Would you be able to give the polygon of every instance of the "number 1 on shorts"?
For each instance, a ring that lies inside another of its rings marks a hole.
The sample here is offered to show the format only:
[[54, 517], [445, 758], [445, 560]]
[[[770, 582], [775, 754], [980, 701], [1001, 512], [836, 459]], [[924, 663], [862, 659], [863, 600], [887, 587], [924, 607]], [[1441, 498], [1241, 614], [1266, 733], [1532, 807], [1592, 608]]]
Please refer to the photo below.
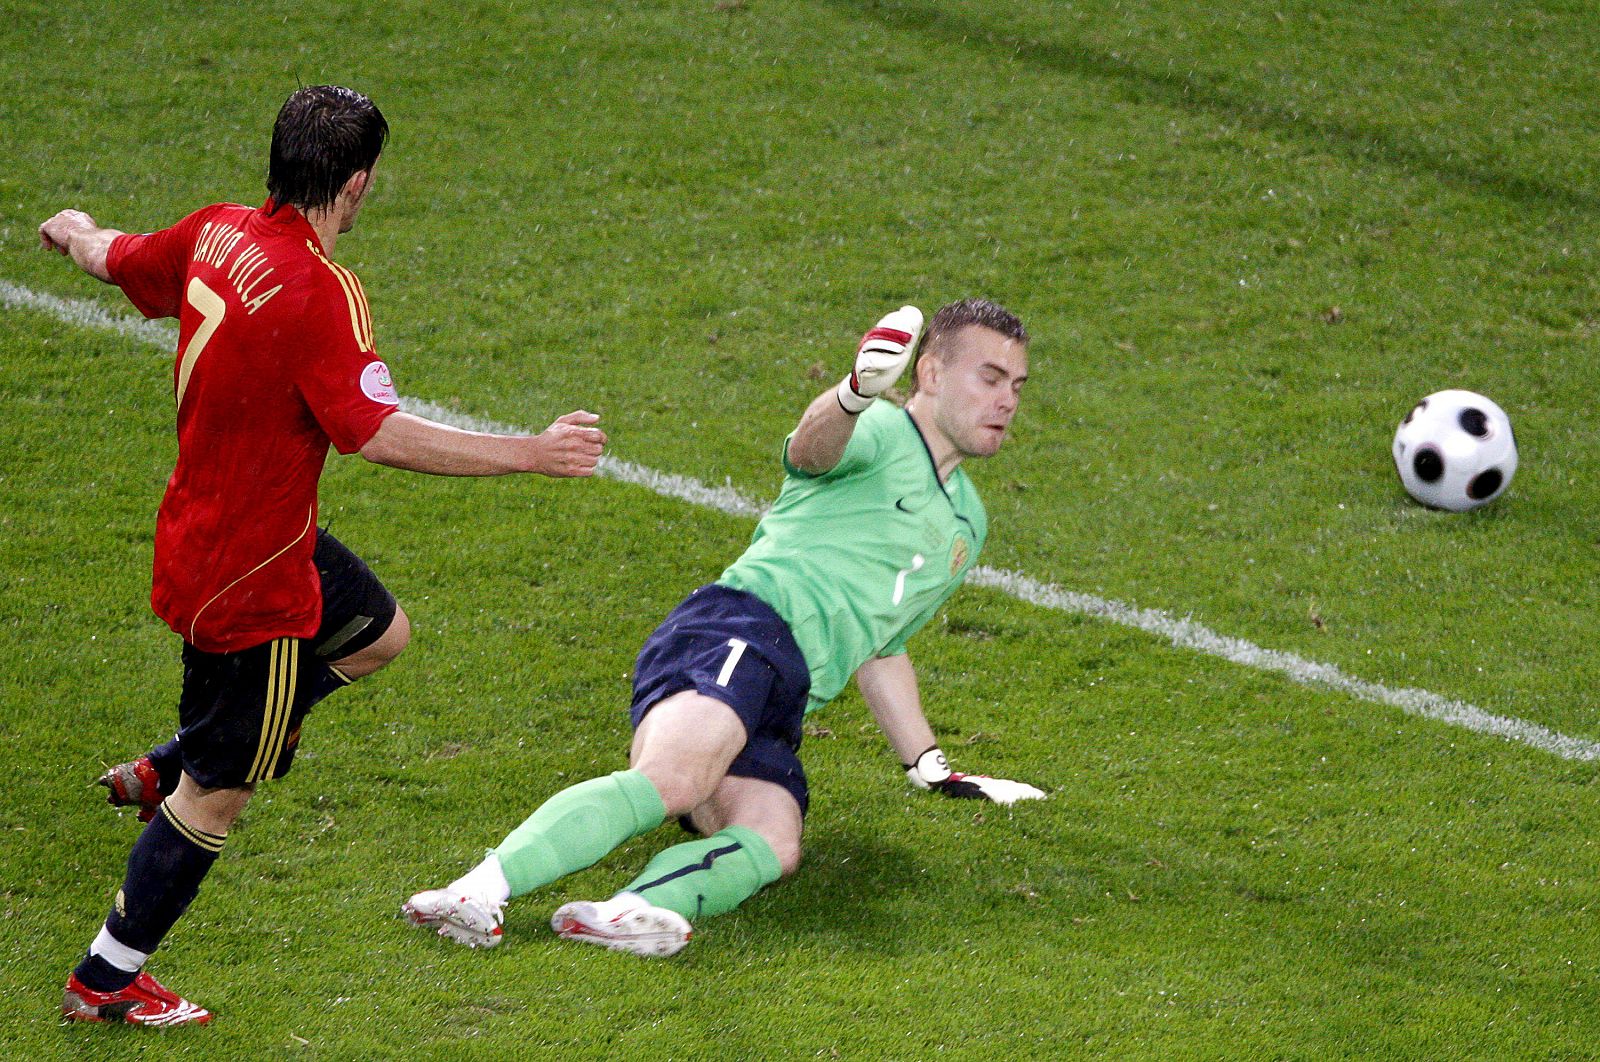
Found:
[[716, 680], [719, 686], [726, 687], [730, 678], [748, 643], [738, 638], [730, 638], [727, 644], [731, 647], [731, 651]]

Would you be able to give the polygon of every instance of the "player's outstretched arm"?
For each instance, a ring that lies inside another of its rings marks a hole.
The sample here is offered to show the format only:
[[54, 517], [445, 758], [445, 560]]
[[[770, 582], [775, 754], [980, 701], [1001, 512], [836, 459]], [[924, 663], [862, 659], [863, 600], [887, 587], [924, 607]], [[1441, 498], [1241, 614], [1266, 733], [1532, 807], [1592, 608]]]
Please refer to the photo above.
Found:
[[107, 283], [113, 282], [106, 267], [106, 258], [112, 241], [122, 233], [118, 230], [99, 227], [92, 217], [82, 211], [68, 209], [59, 212], [41, 224], [39, 231], [42, 250], [53, 250], [70, 257], [85, 272]]
[[1008, 805], [1023, 799], [1045, 799], [1046, 793], [1031, 785], [1010, 780], [951, 772], [922, 710], [916, 676], [908, 654], [867, 660], [856, 673], [857, 683], [877, 723], [906, 770], [908, 780], [918, 788], [936, 790], [950, 797], [979, 799]]
[[885, 316], [861, 338], [853, 371], [836, 386], [816, 398], [808, 407], [788, 444], [788, 462], [805, 472], [818, 476], [834, 468], [842, 457], [854, 429], [856, 417], [897, 380], [913, 356], [923, 327], [923, 315], [915, 306], [905, 306]]
[[466, 431], [400, 411], [387, 416], [378, 430], [359, 453], [373, 463], [430, 474], [453, 476], [490, 476], [517, 473], [535, 473], [553, 477], [579, 477], [593, 475], [608, 437], [595, 425], [599, 416], [579, 409], [556, 419], [544, 432], [533, 436], [512, 436]]

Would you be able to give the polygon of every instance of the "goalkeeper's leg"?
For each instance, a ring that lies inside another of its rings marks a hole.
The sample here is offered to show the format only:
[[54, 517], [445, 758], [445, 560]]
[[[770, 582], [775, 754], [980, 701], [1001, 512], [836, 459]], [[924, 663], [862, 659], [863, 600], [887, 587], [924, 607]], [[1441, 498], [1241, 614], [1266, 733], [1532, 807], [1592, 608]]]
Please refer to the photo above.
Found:
[[693, 691], [684, 691], [652, 707], [637, 731], [631, 769], [573, 785], [547, 800], [501, 842], [478, 866], [442, 889], [427, 890], [411, 897], [402, 910], [415, 925], [437, 928], [440, 934], [477, 948], [500, 943], [501, 909], [506, 901], [595, 863], [623, 843], [660, 825], [670, 815], [683, 815], [708, 799], [744, 742], [744, 726], [728, 706]]
[[687, 814], [715, 793], [730, 762], [745, 743], [744, 726], [728, 706], [693, 691], [684, 691], [657, 704], [642, 721], [635, 739], [631, 769], [575, 785], [551, 798], [510, 834], [494, 851], [514, 898], [598, 861], [619, 845], [661, 824], [667, 816]]
[[563, 905], [552, 916], [552, 928], [563, 937], [645, 956], [669, 956], [682, 948], [692, 936], [691, 919], [729, 912], [762, 888], [793, 872], [799, 864], [803, 815], [795, 796], [782, 785], [749, 777], [729, 776], [691, 817], [694, 827], [711, 835], [664, 850], [632, 882], [609, 900], [599, 902], [579, 901]]
[[793, 872], [800, 862], [802, 820], [798, 804], [783, 787], [758, 779], [730, 776], [722, 782], [713, 798], [691, 817], [697, 828], [715, 830], [699, 840], [679, 844], [658, 854], [622, 892], [636, 895], [653, 905], [675, 911], [690, 921], [729, 912], [764, 887]]

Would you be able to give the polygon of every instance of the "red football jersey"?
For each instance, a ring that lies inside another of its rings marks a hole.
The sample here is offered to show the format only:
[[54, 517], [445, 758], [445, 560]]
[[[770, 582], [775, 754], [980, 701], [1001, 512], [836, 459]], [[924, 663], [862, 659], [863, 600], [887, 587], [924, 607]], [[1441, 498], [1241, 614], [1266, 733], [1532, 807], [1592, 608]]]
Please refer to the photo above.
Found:
[[232, 652], [280, 637], [312, 637], [322, 616], [319, 580], [313, 563], [318, 483], [330, 443], [342, 453], [358, 451], [399, 403], [386, 366], [375, 354], [370, 314], [356, 275], [325, 257], [313, 228], [297, 210], [269, 202], [260, 209], [228, 204], [208, 206], [159, 233], [117, 236], [105, 263], [113, 280], [146, 317], [178, 317], [180, 327], [174, 375], [179, 455], [157, 516], [152, 607], [184, 639], [205, 652]]

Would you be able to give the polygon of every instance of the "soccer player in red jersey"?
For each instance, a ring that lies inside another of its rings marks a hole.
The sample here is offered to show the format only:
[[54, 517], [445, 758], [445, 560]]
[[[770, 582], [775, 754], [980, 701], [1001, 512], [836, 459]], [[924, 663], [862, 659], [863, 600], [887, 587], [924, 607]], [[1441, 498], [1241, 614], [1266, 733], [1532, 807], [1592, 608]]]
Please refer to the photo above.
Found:
[[266, 202], [261, 208], [224, 204], [204, 207], [167, 229], [137, 236], [102, 227], [82, 211], [64, 210], [40, 225], [41, 246], [67, 255], [88, 274], [118, 286], [145, 316], [180, 320], [174, 383], [179, 454], [157, 516], [152, 607], [184, 641], [178, 737], [107, 776], [114, 798], [141, 804], [150, 821], [134, 845], [112, 912], [65, 986], [66, 1019], [160, 1025], [208, 1022], [210, 1012], [164, 989], [142, 967], [193, 898], [258, 782], [283, 776], [292, 765], [305, 713], [327, 694], [390, 663], [410, 640], [410, 622], [393, 597], [362, 561], [317, 525], [318, 484], [329, 446], [383, 465], [432, 474], [474, 476], [529, 472], [553, 476], [592, 475], [606, 440], [594, 414], [575, 410], [532, 437], [465, 432], [400, 411], [389, 369], [376, 352], [368, 303], [356, 274], [333, 261], [336, 242], [354, 227], [389, 129], [372, 100], [348, 88], [319, 86], [298, 90], [283, 105], [273, 129]]

